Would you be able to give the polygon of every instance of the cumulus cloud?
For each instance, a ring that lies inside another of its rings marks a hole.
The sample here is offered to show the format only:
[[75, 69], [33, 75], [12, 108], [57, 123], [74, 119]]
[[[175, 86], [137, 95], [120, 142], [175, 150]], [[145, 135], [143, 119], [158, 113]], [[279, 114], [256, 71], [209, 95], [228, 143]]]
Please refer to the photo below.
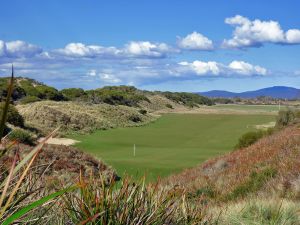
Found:
[[111, 74], [103, 73], [99, 75], [100, 79], [106, 83], [113, 84], [119, 83], [123, 81], [115, 76], [116, 75]]
[[267, 73], [267, 69], [257, 65], [253, 65], [249, 63], [242, 61], [232, 61], [228, 66], [229, 69], [230, 67], [230, 70], [234, 71], [238, 74], [246, 75], [250, 75], [254, 74], [259, 75], [266, 75]]
[[222, 46], [225, 48], [234, 48], [257, 47], [261, 47], [264, 43], [287, 44], [300, 44], [300, 30], [296, 29], [290, 29], [285, 32], [277, 21], [263, 21], [256, 19], [252, 21], [249, 19], [240, 15], [236, 15], [236, 16], [225, 19], [225, 23], [231, 25], [235, 28], [231, 39], [224, 39]]
[[213, 42], [209, 39], [200, 33], [194, 32], [190, 34], [183, 38], [179, 37], [177, 43], [178, 47], [182, 49], [193, 50], [212, 50], [213, 48]]
[[96, 75], [96, 70], [94, 69], [90, 70], [87, 72], [88, 77], [89, 76], [95, 77]]
[[141, 57], [158, 58], [166, 57], [168, 53], [176, 51], [164, 43], [152, 43], [147, 41], [143, 42], [136, 42], [132, 41], [124, 46], [123, 48], [109, 47], [105, 47], [97, 45], [86, 45], [82, 43], [71, 43], [67, 45], [61, 49], [54, 50], [53, 53], [63, 56], [81, 58], [79, 57], [92, 58], [98, 57], [109, 58], [137, 58]]
[[115, 56], [117, 55], [119, 51], [117, 48], [113, 47], [104, 47], [96, 45], [86, 45], [82, 43], [68, 43], [64, 48], [55, 50], [52, 52], [59, 54], [63, 56], [74, 57], [82, 57], [93, 58], [99, 56], [106, 56], [104, 55], [111, 56]]
[[266, 75], [268, 71], [264, 68], [260, 66], [254, 65], [251, 64], [243, 61], [232, 61], [229, 65], [225, 65], [214, 61], [210, 61], [206, 62], [195, 60], [197, 61], [189, 62], [183, 61], [178, 64], [182, 67], [178, 69], [182, 72], [190, 73], [194, 73], [197, 75], [203, 76], [210, 75], [249, 75]]
[[5, 42], [1, 40], [0, 41], [0, 57], [17, 58], [28, 57], [32, 57], [41, 53], [44, 50], [38, 46], [18, 40], [16, 41]]
[[134, 56], [138, 56], [144, 57], [142, 56], [151, 57], [156, 57], [161, 58], [159, 57], [164, 57], [169, 53], [177, 51], [164, 43], [152, 43], [147, 41], [143, 41], [137, 42], [132, 41], [124, 47], [126, 48], [123, 51], [124, 55]]

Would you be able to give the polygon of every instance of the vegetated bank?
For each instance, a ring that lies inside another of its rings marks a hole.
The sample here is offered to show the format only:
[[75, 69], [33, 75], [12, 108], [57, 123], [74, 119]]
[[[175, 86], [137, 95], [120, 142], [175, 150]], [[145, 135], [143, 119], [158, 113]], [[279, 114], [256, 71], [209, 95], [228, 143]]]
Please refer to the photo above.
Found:
[[161, 185], [171, 187], [175, 186], [187, 189], [190, 197], [190, 201], [200, 202], [204, 205], [208, 205], [212, 213], [216, 215], [221, 215], [218, 219], [220, 224], [231, 224], [235, 221], [239, 221], [244, 224], [251, 224], [258, 220], [262, 224], [298, 224], [300, 219], [296, 209], [300, 206], [298, 201], [300, 194], [299, 190], [300, 158], [300, 131], [299, 127], [300, 121], [299, 112], [290, 110], [280, 112], [278, 117], [276, 126], [274, 131], [267, 135], [259, 139], [253, 144], [231, 152], [223, 156], [211, 159], [200, 165], [194, 168], [188, 169], [176, 175], [173, 175], [163, 181]]

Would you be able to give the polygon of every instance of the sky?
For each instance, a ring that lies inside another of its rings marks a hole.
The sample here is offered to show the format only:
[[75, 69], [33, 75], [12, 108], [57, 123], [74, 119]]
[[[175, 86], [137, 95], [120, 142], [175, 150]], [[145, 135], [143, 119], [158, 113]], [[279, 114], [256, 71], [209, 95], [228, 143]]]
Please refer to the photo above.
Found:
[[273, 86], [289, 86], [300, 88], [300, 25], [300, 0], [225, 0], [171, 0], [109, 0], [53, 0], [49, 1], [31, 0], [2, 0], [0, 6], [0, 76], [8, 76], [13, 62], [16, 75], [33, 78], [59, 89], [73, 87], [89, 89], [110, 85], [133, 85], [141, 89], [154, 90], [185, 91], [192, 92], [213, 90], [244, 91]]

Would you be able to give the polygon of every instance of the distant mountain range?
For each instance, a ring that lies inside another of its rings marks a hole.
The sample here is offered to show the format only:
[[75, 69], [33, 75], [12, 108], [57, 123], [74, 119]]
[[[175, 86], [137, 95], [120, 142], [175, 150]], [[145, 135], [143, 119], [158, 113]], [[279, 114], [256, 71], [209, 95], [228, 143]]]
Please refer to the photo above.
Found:
[[198, 94], [208, 97], [212, 97], [231, 98], [237, 97], [244, 98], [254, 98], [262, 96], [285, 99], [293, 99], [300, 98], [300, 89], [290, 87], [282, 86], [273, 86], [275, 87], [270, 87], [257, 90], [253, 91], [249, 91], [238, 93], [226, 91], [218, 90], [214, 90], [206, 92], [198, 92]]

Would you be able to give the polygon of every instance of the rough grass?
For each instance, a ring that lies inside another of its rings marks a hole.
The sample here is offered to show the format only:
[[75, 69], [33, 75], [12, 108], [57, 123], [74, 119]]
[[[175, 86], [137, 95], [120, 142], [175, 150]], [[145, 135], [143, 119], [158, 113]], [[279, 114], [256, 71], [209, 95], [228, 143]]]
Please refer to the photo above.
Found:
[[61, 127], [61, 131], [70, 132], [74, 131], [87, 132], [93, 131], [97, 129], [106, 129], [118, 127], [132, 126], [136, 126], [148, 123], [156, 118], [149, 114], [141, 114], [137, 108], [122, 106], [113, 106], [106, 104], [89, 104], [78, 102], [64, 102], [42, 101], [24, 105], [19, 105], [18, 109], [25, 119], [26, 123], [45, 132], [59, 126]]
[[[82, 141], [75, 146], [100, 158], [117, 169], [119, 176], [126, 172], [135, 177], [141, 176], [146, 173], [148, 179], [155, 179], [159, 176], [166, 176], [184, 169], [195, 166], [208, 159], [225, 153], [232, 150], [241, 134], [248, 130], [254, 130], [254, 125], [269, 122], [275, 120], [274, 116], [260, 115], [218, 115], [182, 114], [171, 114], [163, 116], [155, 122], [142, 127], [116, 129], [104, 131], [97, 131], [91, 134], [70, 136], [78, 141]], [[136, 144], [136, 157], [133, 156], [133, 145]]]
[[[217, 198], [211, 199], [213, 201], [223, 201], [229, 199], [225, 197], [231, 196], [230, 200], [236, 200], [246, 198], [252, 193], [259, 194], [263, 196], [268, 196], [272, 195], [294, 199], [298, 199], [300, 195], [300, 184], [299, 180], [300, 166], [300, 138], [299, 140], [300, 131], [296, 124], [277, 132], [267, 137], [263, 138], [253, 145], [246, 148], [235, 151], [221, 157], [209, 160], [200, 166], [187, 170], [177, 175], [173, 175], [164, 181], [164, 185], [178, 185], [187, 188], [192, 194], [201, 188], [207, 186], [213, 187], [215, 192], [218, 193]], [[266, 173], [269, 167], [273, 173]]]
[[264, 199], [258, 198], [250, 200], [242, 201], [232, 204], [224, 205], [213, 211], [215, 215], [220, 215], [219, 219], [217, 224], [246, 225], [262, 225], [260, 224], [269, 225], [295, 225], [300, 224], [300, 218], [299, 209], [300, 205], [299, 202], [288, 200], [273, 198], [268, 198]]

